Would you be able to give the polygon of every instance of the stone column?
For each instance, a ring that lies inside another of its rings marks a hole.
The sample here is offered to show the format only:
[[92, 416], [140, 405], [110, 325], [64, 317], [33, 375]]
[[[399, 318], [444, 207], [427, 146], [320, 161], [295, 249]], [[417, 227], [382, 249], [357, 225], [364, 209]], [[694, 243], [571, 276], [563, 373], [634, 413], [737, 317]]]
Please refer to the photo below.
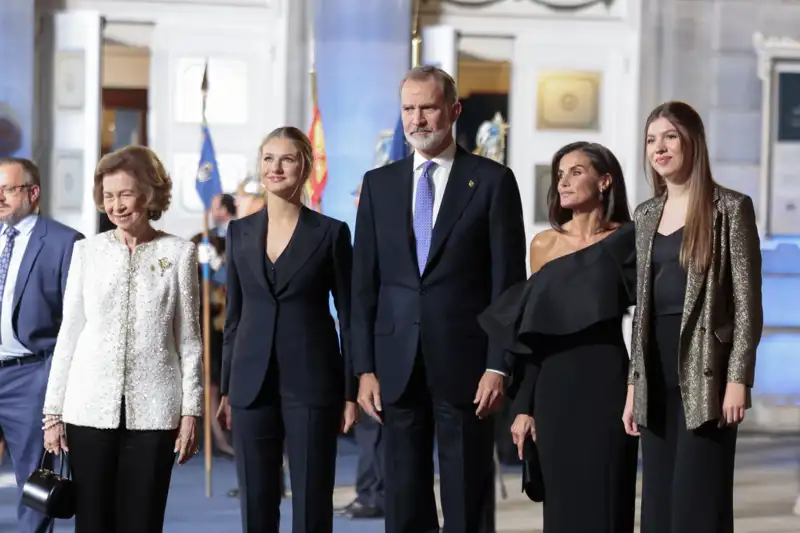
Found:
[[314, 3], [315, 15], [316, 64], [319, 103], [326, 142], [328, 177], [322, 205], [325, 214], [347, 221], [353, 230], [358, 194], [363, 173], [373, 167], [378, 139], [382, 132], [393, 130], [400, 115], [399, 84], [410, 65], [412, 0], [318, 0]]
[[34, 33], [35, 29], [34, 2], [30, 0], [4, 0], [0, 12], [0, 79], [0, 156], [12, 156], [31, 157], [33, 128], [33, 110], [35, 90], [34, 79]]

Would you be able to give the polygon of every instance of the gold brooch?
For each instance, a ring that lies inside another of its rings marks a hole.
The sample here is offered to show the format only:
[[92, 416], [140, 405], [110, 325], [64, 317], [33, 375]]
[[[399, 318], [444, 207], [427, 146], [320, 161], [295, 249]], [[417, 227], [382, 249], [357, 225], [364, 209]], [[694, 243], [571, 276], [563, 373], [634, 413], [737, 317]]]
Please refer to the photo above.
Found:
[[[157, 263], [160, 270], [160, 274], [162, 278], [163, 277], [167, 269], [171, 267], [173, 265], [172, 264], [168, 259], [164, 257], [165, 258], [159, 258]], [[151, 266], [151, 270], [155, 270], [155, 266]]]

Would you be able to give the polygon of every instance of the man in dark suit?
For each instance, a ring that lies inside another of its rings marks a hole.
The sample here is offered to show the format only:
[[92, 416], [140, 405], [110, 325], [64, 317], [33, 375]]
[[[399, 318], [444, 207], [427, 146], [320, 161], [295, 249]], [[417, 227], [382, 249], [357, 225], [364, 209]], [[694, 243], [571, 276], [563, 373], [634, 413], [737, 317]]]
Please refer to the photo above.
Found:
[[509, 168], [456, 147], [451, 130], [461, 111], [454, 80], [438, 67], [419, 67], [408, 72], [401, 89], [402, 115], [406, 138], [415, 151], [413, 156], [366, 173], [363, 182], [356, 224], [353, 278], [353, 338], [355, 372], [360, 376], [359, 403], [369, 415], [385, 424], [386, 533], [427, 533], [439, 530], [434, 494], [433, 441], [438, 440], [441, 494], [445, 528], [448, 533], [477, 533], [485, 521], [486, 496], [493, 486], [493, 431], [487, 415], [502, 404], [507, 366], [504, 350], [490, 344], [477, 323], [477, 316], [510, 285], [525, 279], [525, 239], [521, 203], [516, 179]]
[[[37, 214], [40, 196], [40, 175], [37, 167], [30, 160], [14, 158], [0, 158], [0, 268], [0, 425], [10, 453], [20, 491], [29, 475], [38, 467], [43, 449], [42, 410], [52, 356], [61, 322], [63, 297], [74, 243], [84, 237], [74, 230]], [[21, 533], [39, 532], [44, 520], [44, 515], [19, 505], [18, 517]]]

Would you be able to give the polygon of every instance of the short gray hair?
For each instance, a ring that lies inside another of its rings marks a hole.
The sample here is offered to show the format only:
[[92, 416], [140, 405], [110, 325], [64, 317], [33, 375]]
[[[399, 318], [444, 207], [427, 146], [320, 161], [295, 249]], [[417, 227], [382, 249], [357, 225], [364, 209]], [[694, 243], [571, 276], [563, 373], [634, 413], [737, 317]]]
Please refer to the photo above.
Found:
[[454, 104], [458, 101], [458, 93], [455, 80], [445, 71], [440, 68], [433, 66], [427, 65], [415, 67], [408, 71], [401, 84], [401, 90], [405, 83], [410, 80], [415, 81], [426, 81], [433, 78], [443, 93], [445, 102], [448, 106]]

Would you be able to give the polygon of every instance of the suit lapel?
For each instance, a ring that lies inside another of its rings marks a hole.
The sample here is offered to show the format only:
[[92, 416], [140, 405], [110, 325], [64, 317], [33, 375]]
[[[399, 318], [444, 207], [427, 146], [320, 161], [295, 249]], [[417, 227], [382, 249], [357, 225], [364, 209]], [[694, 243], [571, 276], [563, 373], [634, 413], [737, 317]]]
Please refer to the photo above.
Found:
[[[694, 268], [693, 261], [690, 260], [689, 267], [687, 274], [687, 280], [683, 311], [681, 323], [681, 336], [689, 318], [693, 312], [706, 281], [707, 271], [703, 272], [697, 272]], [[713, 214], [712, 237], [716, 238], [720, 214], [717, 208], [717, 202], [719, 199], [719, 190], [715, 186], [714, 193], [714, 203]], [[712, 241], [712, 250], [716, 249], [716, 243]]]
[[413, 210], [414, 168], [413, 163], [414, 159], [413, 154], [400, 162], [397, 167], [397, 175], [393, 177], [387, 186], [389, 201], [385, 203], [387, 207], [387, 219], [397, 221], [401, 223], [391, 222], [390, 226], [398, 242], [398, 247], [404, 251], [414, 271], [418, 272], [416, 253], [416, 243], [413, 228], [413, 222], [412, 218]]
[[461, 147], [457, 149], [445, 190], [441, 206], [434, 226], [428, 260], [424, 273], [428, 272], [466, 206], [479, 186], [479, 178], [473, 171], [481, 159], [470, 157]]
[[654, 203], [646, 208], [640, 221], [637, 221], [637, 250], [641, 250], [645, 251], [644, 257], [640, 264], [643, 271], [639, 274], [642, 280], [643, 292], [644, 298], [648, 298], [650, 291], [652, 267], [652, 252], [655, 236], [663, 213], [666, 197], [663, 196], [656, 199]]
[[319, 247], [327, 233], [328, 224], [322, 221], [328, 221], [309, 209], [303, 207], [295, 230], [286, 249], [278, 259], [281, 264], [280, 271], [275, 289], [276, 295], [283, 291], [294, 277]]
[[262, 208], [254, 217], [244, 220], [250, 224], [243, 229], [243, 240], [248, 260], [259, 284], [271, 291], [272, 289], [267, 280], [265, 271], [266, 263], [266, 239], [267, 221], [268, 217], [266, 208]]
[[13, 305], [14, 311], [18, 306], [36, 260], [44, 245], [44, 240], [47, 233], [46, 219], [39, 217], [36, 222], [33, 228], [19, 268], [16, 284], [14, 291]]

